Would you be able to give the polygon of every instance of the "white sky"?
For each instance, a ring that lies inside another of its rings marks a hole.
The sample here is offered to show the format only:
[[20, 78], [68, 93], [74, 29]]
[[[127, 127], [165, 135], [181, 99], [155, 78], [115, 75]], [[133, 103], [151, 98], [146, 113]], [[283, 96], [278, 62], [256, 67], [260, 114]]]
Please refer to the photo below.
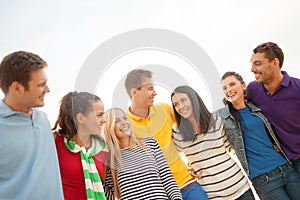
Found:
[[[13, 51], [24, 50], [36, 53], [42, 57], [49, 65], [48, 75], [51, 92], [46, 95], [46, 104], [42, 109], [46, 111], [52, 124], [56, 119], [58, 103], [62, 96], [68, 92], [74, 90], [75, 80], [82, 65], [90, 54], [101, 44], [111, 38], [124, 32], [144, 28], [155, 28], [172, 30], [184, 35], [194, 41], [205, 50], [216, 66], [220, 75], [227, 71], [238, 71], [248, 84], [254, 77], [250, 71], [250, 58], [252, 51], [258, 44], [268, 41], [276, 42], [283, 50], [285, 54], [285, 62], [283, 68], [293, 76], [300, 77], [299, 60], [300, 45], [299, 1], [295, 0], [278, 1], [280, 0], [246, 1], [231, 0], [219, 1], [188, 0], [184, 1], [174, 0], [121, 0], [117, 1], [85, 0], [53, 0], [37, 1], [31, 0], [23, 1], [11, 0], [0, 3], [0, 59]], [[126, 68], [125, 63], [138, 66], [151, 63], [149, 59], [150, 55], [141, 51], [139, 57], [149, 57], [138, 61], [133, 58], [129, 61], [130, 57], [118, 61], [115, 65], [122, 65]], [[154, 57], [156, 64], [170, 65], [177, 61], [170, 56], [161, 54]], [[111, 104], [111, 94], [108, 87], [106, 91], [99, 92], [99, 95], [103, 100], [107, 110]], [[159, 93], [157, 100], [170, 103], [169, 92], [157, 87]], [[194, 87], [199, 91], [192, 71], [187, 70], [186, 75]], [[105, 81], [109, 85], [120, 78], [111, 73]], [[207, 105], [211, 108], [210, 95], [200, 93]], [[0, 97], [4, 98], [2, 92]]]

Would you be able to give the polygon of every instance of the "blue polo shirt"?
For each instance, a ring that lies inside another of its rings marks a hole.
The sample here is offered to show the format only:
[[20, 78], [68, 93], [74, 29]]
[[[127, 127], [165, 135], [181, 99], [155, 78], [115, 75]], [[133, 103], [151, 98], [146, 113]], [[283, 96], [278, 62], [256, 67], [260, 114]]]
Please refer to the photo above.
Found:
[[250, 83], [247, 88], [247, 98], [255, 103], [257, 107], [259, 107], [264, 115], [266, 116], [271, 123], [274, 130], [283, 149], [287, 155], [291, 159], [295, 159], [300, 156], [300, 79], [295, 78], [290, 76], [284, 71], [280, 72], [284, 75], [284, 79], [273, 95], [270, 95], [261, 83], [253, 82]]
[[62, 185], [61, 180], [56, 150], [50, 124], [45, 113], [36, 109], [32, 109], [32, 118], [22, 112], [16, 112], [12, 110], [0, 99], [0, 184], [0, 199], [10, 199], [14, 200], [27, 199], [33, 200], [37, 199], [48, 200], [58, 200], [63, 199]]

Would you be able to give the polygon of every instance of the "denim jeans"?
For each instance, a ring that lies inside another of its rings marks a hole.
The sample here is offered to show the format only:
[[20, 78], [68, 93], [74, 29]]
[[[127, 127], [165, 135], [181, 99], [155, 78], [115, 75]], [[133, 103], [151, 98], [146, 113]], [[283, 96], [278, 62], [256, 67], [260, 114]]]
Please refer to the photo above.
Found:
[[248, 189], [245, 193], [235, 200], [255, 200], [255, 198], [251, 189]]
[[300, 200], [300, 180], [297, 174], [291, 165], [287, 163], [272, 170], [266, 173], [252, 179], [252, 182], [255, 189], [260, 198], [264, 200]]
[[206, 192], [205, 192], [200, 184], [195, 184], [186, 190], [182, 192], [182, 199], [185, 200], [208, 200], [208, 196], [207, 196]]
[[292, 165], [294, 169], [297, 173], [300, 179], [300, 158], [299, 158], [295, 160], [291, 160], [292, 164]]

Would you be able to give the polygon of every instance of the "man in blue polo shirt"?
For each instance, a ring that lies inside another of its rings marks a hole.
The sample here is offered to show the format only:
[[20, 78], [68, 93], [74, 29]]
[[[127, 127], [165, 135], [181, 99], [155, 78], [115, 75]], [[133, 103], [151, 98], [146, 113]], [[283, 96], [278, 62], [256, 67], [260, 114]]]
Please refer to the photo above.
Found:
[[251, 59], [252, 68], [251, 69], [255, 76], [256, 81], [250, 83], [247, 88], [247, 99], [252, 101], [261, 109], [263, 114], [267, 117], [272, 124], [274, 130], [283, 149], [292, 163], [300, 178], [300, 80], [289, 76], [286, 71], [281, 71], [284, 59], [284, 55], [280, 47], [276, 44], [272, 42], [268, 42], [258, 45], [254, 50]]
[[0, 86], [4, 94], [4, 99], [0, 101], [0, 184], [0, 199], [21, 200], [35, 200], [39, 199], [46, 200], [63, 200], [62, 186], [56, 150], [50, 124], [45, 113], [35, 108], [44, 106], [44, 95], [50, 91], [47, 85], [47, 77], [43, 69], [47, 67], [46, 62], [37, 55], [29, 52], [19, 51], [7, 55], [2, 61], [0, 65]]

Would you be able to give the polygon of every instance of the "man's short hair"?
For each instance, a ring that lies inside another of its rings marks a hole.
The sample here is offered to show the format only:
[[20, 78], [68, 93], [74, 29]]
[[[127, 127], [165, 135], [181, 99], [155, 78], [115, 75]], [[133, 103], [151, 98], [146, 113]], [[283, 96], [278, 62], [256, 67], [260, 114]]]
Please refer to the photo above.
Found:
[[0, 65], [0, 87], [5, 95], [6, 94], [7, 94], [10, 86], [14, 81], [18, 82], [24, 86], [25, 90], [29, 90], [29, 84], [31, 72], [36, 70], [41, 69], [47, 68], [47, 63], [41, 58], [37, 55], [33, 53], [22, 51], [18, 51], [5, 56]]
[[259, 45], [252, 51], [255, 53], [265, 53], [265, 57], [270, 61], [275, 60], [273, 59], [278, 58], [279, 62], [280, 69], [282, 67], [284, 59], [284, 55], [282, 49], [275, 43], [271, 42], [267, 42]]
[[142, 69], [135, 69], [131, 71], [127, 74], [127, 76], [125, 82], [125, 87], [128, 94], [131, 99], [131, 89], [136, 88], [138, 88], [139, 89], [142, 85], [143, 80], [146, 78], [152, 78], [152, 74], [153, 74], [151, 71]]

